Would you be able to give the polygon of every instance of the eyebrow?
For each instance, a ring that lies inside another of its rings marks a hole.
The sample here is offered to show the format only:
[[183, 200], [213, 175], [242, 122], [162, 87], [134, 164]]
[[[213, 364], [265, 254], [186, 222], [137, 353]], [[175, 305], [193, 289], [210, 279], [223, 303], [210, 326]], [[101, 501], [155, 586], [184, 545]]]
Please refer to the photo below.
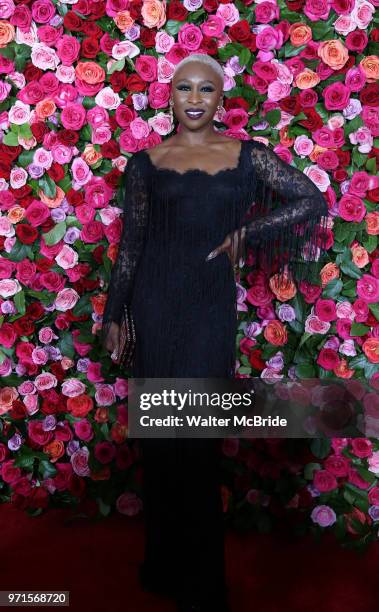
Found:
[[[199, 82], [204, 83], [209, 83], [213, 84], [215, 83], [211, 80], [204, 80]], [[186, 78], [181, 78], [177, 80], [179, 81], [178, 82], [186, 81], [190, 80]]]

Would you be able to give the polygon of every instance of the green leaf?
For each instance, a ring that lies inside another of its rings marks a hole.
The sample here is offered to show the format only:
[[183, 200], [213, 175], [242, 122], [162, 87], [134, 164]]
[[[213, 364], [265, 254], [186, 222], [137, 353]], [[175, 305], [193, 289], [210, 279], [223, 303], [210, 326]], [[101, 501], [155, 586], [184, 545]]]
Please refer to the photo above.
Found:
[[378, 236], [376, 235], [367, 235], [367, 237], [362, 240], [362, 246], [369, 252], [367, 253], [371, 253], [377, 248], [378, 242]]
[[56, 186], [54, 182], [49, 175], [45, 173], [45, 175], [41, 178], [39, 182], [39, 186], [43, 191], [47, 198], [55, 198], [56, 194]]
[[18, 130], [19, 136], [20, 136], [25, 139], [29, 139], [32, 138], [33, 134], [31, 130], [29, 125], [26, 123], [19, 126], [19, 132]]
[[336, 298], [340, 293], [343, 288], [343, 283], [341, 279], [333, 279], [326, 285], [322, 293], [322, 297], [325, 298]]
[[318, 458], [323, 459], [329, 455], [331, 447], [331, 442], [329, 439], [321, 438], [316, 438], [311, 441], [310, 447], [313, 454]]
[[251, 52], [247, 47], [243, 47], [243, 48], [239, 55], [239, 62], [241, 66], [245, 65], [245, 67], [248, 63], [251, 57]]
[[370, 303], [372, 304], [368, 304], [369, 309], [378, 321], [379, 321], [379, 304], [375, 303]]
[[12, 132], [8, 132], [3, 138], [3, 144], [7, 145], [8, 146], [18, 146], [18, 135]]
[[73, 344], [73, 339], [72, 334], [68, 331], [67, 331], [62, 334], [60, 339], [58, 343], [58, 346], [62, 354], [72, 359], [74, 358], [75, 354], [75, 352]]
[[365, 166], [367, 171], [375, 175], [377, 174], [377, 170], [376, 157], [372, 157], [367, 160]]
[[24, 291], [20, 291], [14, 295], [14, 303], [16, 307], [18, 312], [21, 316], [25, 314], [25, 295]]
[[363, 336], [367, 334], [370, 330], [370, 327], [367, 326], [361, 323], [359, 323], [353, 322], [351, 328], [350, 335], [353, 336]]
[[333, 32], [332, 28], [326, 23], [322, 21], [316, 21], [316, 22], [312, 24], [312, 31], [313, 39], [316, 40], [325, 39], [327, 34]]
[[322, 466], [318, 463], [311, 462], [311, 463], [306, 464], [304, 470], [304, 478], [307, 480], [313, 480], [315, 470], [320, 470]]
[[47, 233], [42, 235], [47, 245], [49, 246], [57, 244], [63, 237], [65, 235], [67, 227], [66, 228], [66, 223], [67, 222], [63, 221], [58, 223]]
[[125, 58], [121, 58], [123, 59], [113, 62], [113, 63], [107, 71], [107, 74], [110, 75], [117, 71], [121, 71], [124, 69], [125, 65]]
[[276, 126], [279, 121], [280, 121], [281, 117], [281, 111], [278, 109], [275, 109], [268, 111], [264, 117], [264, 118], [269, 124], [272, 127]]
[[300, 379], [314, 378], [316, 377], [316, 371], [312, 363], [303, 363], [298, 365], [295, 367], [296, 374]]
[[168, 20], [165, 24], [165, 31], [175, 37], [178, 33], [183, 24], [181, 21], [173, 20]]
[[358, 279], [362, 277], [362, 273], [360, 269], [352, 262], [343, 262], [345, 263], [341, 263], [340, 267], [343, 273], [352, 278], [354, 278]]

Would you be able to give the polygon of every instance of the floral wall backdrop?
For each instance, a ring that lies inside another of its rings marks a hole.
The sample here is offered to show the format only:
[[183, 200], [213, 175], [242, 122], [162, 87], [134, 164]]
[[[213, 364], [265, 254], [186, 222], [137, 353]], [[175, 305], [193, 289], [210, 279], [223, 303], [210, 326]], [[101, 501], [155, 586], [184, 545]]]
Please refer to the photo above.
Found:
[[[129, 157], [138, 150], [153, 146], [175, 132], [168, 106], [173, 68], [184, 56], [202, 51], [218, 59], [225, 72], [224, 104], [215, 126], [235, 138], [256, 138], [273, 147], [276, 153], [305, 172], [324, 194], [329, 206], [328, 255], [317, 278], [282, 289], [273, 278], [249, 271], [249, 258], [238, 280], [238, 376], [255, 376], [271, 380], [338, 377], [345, 380], [370, 415], [379, 412], [379, 228], [377, 163], [379, 154], [378, 17], [374, 17], [378, 0], [321, 0], [205, 1], [113, 0], [101, 1], [2, 0], [0, 14], [0, 501], [11, 501], [34, 515], [55, 504], [76, 504], [79, 511], [106, 515], [114, 508], [128, 516], [141, 512], [139, 446], [127, 440], [127, 380], [100, 347], [98, 337], [111, 267], [115, 260], [122, 226], [123, 174]], [[224, 514], [238, 525], [268, 530], [275, 521], [288, 520], [299, 533], [332, 531], [348, 545], [360, 546], [377, 536], [379, 513], [379, 444], [374, 430], [370, 439], [224, 441]]]

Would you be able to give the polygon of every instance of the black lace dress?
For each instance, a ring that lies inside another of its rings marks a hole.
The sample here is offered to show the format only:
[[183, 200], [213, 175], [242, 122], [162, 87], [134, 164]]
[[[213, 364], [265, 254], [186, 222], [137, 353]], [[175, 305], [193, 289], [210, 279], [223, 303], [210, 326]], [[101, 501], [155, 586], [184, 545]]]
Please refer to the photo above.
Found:
[[[255, 253], [263, 255], [264, 265], [293, 273], [303, 260], [318, 254], [322, 240], [322, 233], [315, 231], [323, 215], [328, 214], [324, 197], [307, 176], [287, 164], [260, 142], [242, 140], [237, 168], [225, 168], [213, 175], [197, 169], [182, 172], [155, 167], [147, 153], [141, 150], [129, 160], [126, 170], [125, 218], [117, 259], [112, 271], [102, 329], [104, 343], [112, 321], [121, 323], [124, 303], [131, 305], [136, 331], [136, 347], [132, 375], [136, 377], [233, 377], [236, 357], [235, 347], [237, 326], [236, 287], [233, 269], [226, 252], [206, 262], [205, 257], [232, 231], [246, 227], [245, 244], [254, 248]], [[221, 610], [225, 583], [223, 512], [220, 491], [221, 440], [215, 439], [172, 439], [141, 439], [144, 474], [143, 496], [146, 534], [144, 564], [145, 574], [161, 586], [210, 600], [207, 611]]]
[[306, 175], [284, 162], [261, 142], [242, 140], [237, 167], [224, 169], [213, 175], [198, 169], [190, 169], [183, 173], [153, 165], [148, 153], [142, 150], [133, 155], [126, 167], [126, 191], [123, 229], [117, 260], [113, 267], [103, 319], [102, 334], [104, 343], [112, 320], [121, 323], [124, 302], [130, 304], [135, 325], [137, 339], [132, 375], [136, 377], [234, 377], [236, 331], [237, 327], [236, 288], [233, 269], [228, 256], [225, 252], [206, 262], [205, 257], [234, 230], [246, 226], [245, 246], [254, 248], [257, 258], [263, 255], [263, 265], [275, 266], [282, 272], [304, 271], [304, 260], [316, 258], [322, 242], [322, 231], [315, 231], [327, 214], [327, 204], [320, 191]]

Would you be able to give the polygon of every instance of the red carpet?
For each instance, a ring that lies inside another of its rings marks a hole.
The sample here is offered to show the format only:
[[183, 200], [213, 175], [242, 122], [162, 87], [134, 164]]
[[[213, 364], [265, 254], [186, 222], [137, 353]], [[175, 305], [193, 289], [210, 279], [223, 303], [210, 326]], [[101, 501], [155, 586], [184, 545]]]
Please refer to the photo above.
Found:
[[[130, 518], [115, 514], [101, 522], [79, 519], [68, 525], [64, 525], [64, 520], [69, 514], [69, 510], [50, 510], [40, 517], [32, 518], [9, 504], [3, 504], [0, 508], [1, 527], [0, 590], [70, 590], [70, 611], [111, 612], [175, 612], [175, 607], [170, 601], [140, 591], [137, 579], [138, 564], [142, 561], [144, 535], [142, 518]], [[379, 542], [372, 545], [364, 556], [342, 548], [329, 536], [318, 544], [310, 537], [294, 540], [292, 536], [251, 534], [244, 538], [228, 531], [226, 540], [227, 572], [232, 612], [340, 612], [345, 609], [355, 612], [378, 612], [378, 600], [376, 588], [379, 561]]]

